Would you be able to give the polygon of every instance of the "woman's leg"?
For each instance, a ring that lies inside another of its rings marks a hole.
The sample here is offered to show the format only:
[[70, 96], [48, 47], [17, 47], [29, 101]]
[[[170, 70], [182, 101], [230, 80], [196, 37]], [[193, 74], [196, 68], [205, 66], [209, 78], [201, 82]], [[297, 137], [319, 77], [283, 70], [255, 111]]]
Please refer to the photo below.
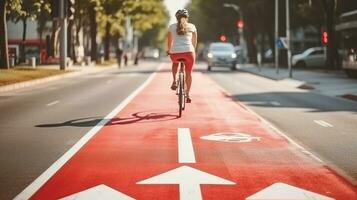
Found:
[[185, 80], [186, 82], [186, 93], [188, 96], [191, 88], [192, 82], [192, 73], [193, 65], [195, 61], [195, 54], [193, 53], [187, 53], [185, 57], [186, 62], [185, 63], [185, 72], [186, 76]]
[[172, 72], [173, 82], [176, 81], [177, 78], [176, 77], [178, 69], [178, 64], [180, 63], [172, 63]]

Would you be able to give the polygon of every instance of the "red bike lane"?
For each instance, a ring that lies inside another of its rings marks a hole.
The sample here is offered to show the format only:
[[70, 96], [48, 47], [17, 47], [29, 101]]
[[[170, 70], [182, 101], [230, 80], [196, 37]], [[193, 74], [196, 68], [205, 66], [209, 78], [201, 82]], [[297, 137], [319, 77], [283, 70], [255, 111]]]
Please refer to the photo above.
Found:
[[[192, 92], [193, 102], [188, 105], [181, 118], [177, 118], [177, 97], [169, 88], [171, 81], [171, 76], [167, 66], [158, 72], [149, 84], [102, 128], [67, 162], [37, 189], [29, 193], [32, 199], [177, 199], [186, 200], [207, 199], [288, 200], [327, 199], [352, 200], [357, 199], [357, 188], [318, 161], [281, 135], [245, 107], [236, 103], [214, 82], [202, 73], [195, 72]], [[24, 195], [20, 194], [16, 199], [24, 199]]]

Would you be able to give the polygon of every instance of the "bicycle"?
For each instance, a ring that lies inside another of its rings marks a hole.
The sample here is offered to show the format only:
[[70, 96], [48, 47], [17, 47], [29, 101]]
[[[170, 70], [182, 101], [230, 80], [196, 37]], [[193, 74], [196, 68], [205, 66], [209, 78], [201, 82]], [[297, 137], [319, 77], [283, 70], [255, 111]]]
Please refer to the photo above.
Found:
[[185, 90], [185, 77], [184, 70], [185, 66], [184, 64], [185, 60], [183, 59], [178, 59], [179, 63], [179, 67], [178, 82], [177, 93], [178, 97], [179, 111], [179, 117], [183, 116], [182, 115], [182, 112], [185, 108], [186, 99]]

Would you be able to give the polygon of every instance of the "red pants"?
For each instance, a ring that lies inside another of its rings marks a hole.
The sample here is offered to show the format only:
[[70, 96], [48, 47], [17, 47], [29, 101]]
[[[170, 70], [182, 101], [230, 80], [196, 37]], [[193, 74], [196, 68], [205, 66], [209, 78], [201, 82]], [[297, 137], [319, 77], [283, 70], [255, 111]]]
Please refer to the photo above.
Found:
[[184, 65], [185, 63], [185, 71], [187, 72], [191, 72], [193, 68], [193, 65], [195, 61], [195, 53], [193, 52], [185, 52], [183, 53], [174, 53], [170, 54], [170, 57], [173, 63], [179, 63], [178, 59], [183, 59], [185, 60]]

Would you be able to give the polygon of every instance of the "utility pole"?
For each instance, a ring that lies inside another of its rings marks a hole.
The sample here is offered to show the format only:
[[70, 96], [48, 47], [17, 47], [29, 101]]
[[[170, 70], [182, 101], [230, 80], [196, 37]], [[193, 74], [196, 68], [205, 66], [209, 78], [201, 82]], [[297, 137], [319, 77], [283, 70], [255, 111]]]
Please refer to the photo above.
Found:
[[275, 62], [276, 72], [278, 75], [279, 71], [279, 50], [277, 42], [278, 42], [279, 36], [279, 31], [278, 33], [279, 27], [279, 4], [278, 0], [275, 0]]
[[67, 27], [66, 8], [66, 2], [64, 2], [68, 0], [60, 0], [60, 22], [61, 26], [60, 35], [60, 70], [65, 70], [67, 62], [66, 63], [67, 57]]
[[291, 45], [290, 28], [290, 15], [289, 0], [286, 0], [286, 31], [287, 47], [287, 60], [289, 72], [289, 77], [292, 78], [292, 74], [291, 57]]

